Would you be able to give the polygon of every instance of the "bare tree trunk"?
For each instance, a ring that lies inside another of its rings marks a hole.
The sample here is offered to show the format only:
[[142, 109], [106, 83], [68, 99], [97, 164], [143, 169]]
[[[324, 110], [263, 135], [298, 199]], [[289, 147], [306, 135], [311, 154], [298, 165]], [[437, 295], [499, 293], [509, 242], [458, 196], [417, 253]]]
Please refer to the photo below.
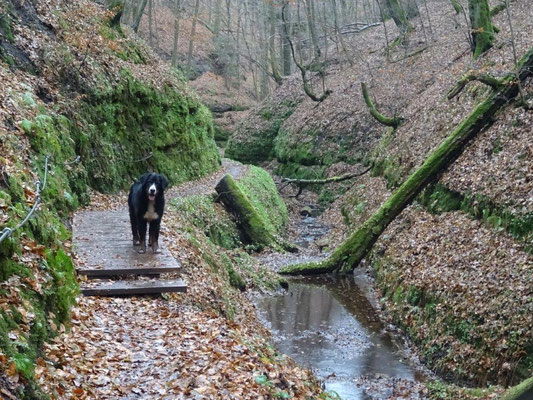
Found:
[[221, 14], [222, 0], [216, 0], [215, 7], [215, 18], [213, 30], [214, 32], [215, 37], [219, 34], [220, 28], [221, 18]]
[[173, 41], [172, 60], [172, 66], [177, 69], [178, 65], [178, 48], [179, 36], [180, 22], [181, 4], [181, 0], [175, 0], [175, 8], [174, 13], [175, 17], [174, 22], [174, 37]]
[[240, 70], [240, 34], [242, 19], [241, 11], [240, 6], [241, 3], [237, 3], [237, 11], [238, 15], [237, 19], [236, 36], [236, 42], [235, 47], [236, 45], [235, 58], [235, 66], [236, 84], [236, 88], [240, 90], [240, 83], [241, 85], [240, 78], [241, 77]]
[[149, 32], [149, 43], [152, 48], [153, 46], [153, 0], [149, 0], [148, 5], [148, 12]]
[[407, 15], [399, 1], [400, 0], [380, 0], [383, 2], [382, 7], [386, 17], [387, 13], [392, 17], [402, 36], [408, 32], [413, 29], [410, 23], [409, 23]]
[[274, 8], [272, 4], [268, 4], [268, 14], [270, 27], [269, 44], [270, 63], [273, 77], [277, 85], [281, 85], [283, 83], [283, 79], [281, 75], [279, 70], [279, 66], [276, 55], [275, 48], [275, 43], [276, 29], [277, 21]]
[[198, 17], [199, 12], [200, 0], [196, 0], [195, 3], [194, 13], [192, 25], [191, 30], [191, 36], [190, 36], [188, 52], [187, 59], [187, 73], [189, 74], [189, 78], [192, 74], [192, 56], [194, 45], [195, 36], [196, 32], [196, 28]]
[[337, 7], [336, 0], [331, 0], [332, 2], [332, 7], [334, 15], [334, 25], [335, 33], [337, 40], [338, 43], [340, 43], [342, 51], [344, 55], [350, 64], [351, 65], [353, 65], [353, 60], [347, 49], [346, 45], [342, 36], [339, 29], [339, 20], [337, 11]]
[[[316, 96], [308, 82], [307, 77], [307, 68], [298, 61], [296, 57], [294, 46], [290, 37], [288, 36], [288, 38], [292, 56], [294, 62], [300, 71], [301, 73], [304, 91], [308, 97], [317, 102], [321, 102], [327, 98], [332, 92], [328, 90], [324, 90], [321, 96]], [[284, 23], [283, 26], [286, 27], [286, 23], [285, 10], [288, 4], [287, 2], [282, 8], [281, 16]], [[288, 31], [284, 32], [288, 35]]]
[[283, 75], [287, 76], [291, 74], [291, 54], [288, 39], [291, 30], [290, 17], [289, 10], [287, 10], [287, 23], [281, 22], [281, 39], [282, 45]]
[[270, 78], [267, 72], [268, 70], [269, 60], [268, 47], [269, 49], [268, 40], [268, 34], [269, 30], [268, 23], [266, 18], [261, 18], [261, 11], [264, 16], [266, 13], [266, 9], [265, 11], [266, 4], [263, 3], [263, 8], [260, 12], [258, 9], [258, 20], [262, 19], [261, 28], [259, 33], [260, 37], [260, 41], [261, 63], [263, 68], [261, 68], [260, 93], [260, 98], [261, 100], [267, 97], [269, 93], [269, 82]]
[[407, 19], [411, 19], [419, 15], [419, 9], [416, 0], [402, 0], [404, 1], [400, 4], [405, 11], [405, 12]]
[[316, 32], [316, 22], [314, 4], [314, 0], [304, 0], [306, 6], [305, 10], [312, 42], [314, 51], [314, 58], [318, 60], [321, 56], [321, 51], [319, 45], [318, 38]]
[[134, 19], [132, 24], [132, 28], [134, 32], [138, 32], [139, 26], [147, 4], [148, 0], [141, 0], [140, 6], [136, 11], [135, 9]]

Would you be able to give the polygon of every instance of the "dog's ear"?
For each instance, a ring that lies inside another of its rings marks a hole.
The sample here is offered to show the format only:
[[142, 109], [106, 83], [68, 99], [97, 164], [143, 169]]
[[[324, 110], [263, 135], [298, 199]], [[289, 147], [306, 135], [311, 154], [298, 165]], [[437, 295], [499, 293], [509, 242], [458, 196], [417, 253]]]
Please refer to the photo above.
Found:
[[161, 175], [161, 182], [163, 189], [165, 189], [169, 186], [169, 182], [165, 176]]
[[152, 173], [147, 173], [143, 174], [138, 180], [138, 184], [139, 183], [144, 185], [151, 174]]

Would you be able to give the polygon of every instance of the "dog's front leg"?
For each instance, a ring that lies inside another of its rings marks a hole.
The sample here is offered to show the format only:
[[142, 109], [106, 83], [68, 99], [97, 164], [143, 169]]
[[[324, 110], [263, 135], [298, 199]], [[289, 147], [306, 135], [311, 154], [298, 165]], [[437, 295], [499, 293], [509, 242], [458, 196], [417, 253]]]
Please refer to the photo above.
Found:
[[143, 219], [145, 218], [141, 218], [138, 222], [138, 229], [140, 241], [140, 247], [138, 251], [138, 253], [145, 253], [146, 251], [146, 237], [147, 225], [146, 220]]
[[140, 243], [140, 241], [138, 229], [138, 221], [134, 211], [132, 207], [130, 206], [129, 212], [131, 228], [132, 228], [133, 246], [138, 246]]
[[154, 254], [155, 253], [160, 253], [161, 251], [159, 248], [158, 243], [158, 239], [160, 227], [160, 220], [150, 221], [149, 240], [149, 245], [151, 245]]

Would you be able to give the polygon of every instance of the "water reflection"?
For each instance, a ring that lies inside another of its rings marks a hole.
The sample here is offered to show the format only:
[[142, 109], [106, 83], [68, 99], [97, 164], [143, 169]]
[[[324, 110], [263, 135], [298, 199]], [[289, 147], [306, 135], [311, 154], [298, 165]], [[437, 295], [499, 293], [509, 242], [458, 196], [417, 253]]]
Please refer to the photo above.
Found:
[[326, 388], [337, 392], [345, 400], [354, 399], [368, 399], [364, 391], [355, 384], [354, 379], [363, 376], [378, 375], [415, 380], [415, 371], [403, 362], [399, 354], [400, 347], [390, 334], [385, 333], [371, 305], [352, 278], [337, 279], [331, 278], [314, 278], [291, 283], [289, 291], [285, 294], [259, 299], [258, 306], [261, 316], [272, 329], [277, 346], [280, 351], [292, 357], [299, 363], [313, 369], [320, 378], [325, 380]]

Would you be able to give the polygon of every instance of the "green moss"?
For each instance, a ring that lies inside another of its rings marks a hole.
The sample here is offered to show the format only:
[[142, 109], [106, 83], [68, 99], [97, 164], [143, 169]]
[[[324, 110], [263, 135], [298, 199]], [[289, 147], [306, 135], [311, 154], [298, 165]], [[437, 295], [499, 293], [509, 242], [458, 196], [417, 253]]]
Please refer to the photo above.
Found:
[[494, 36], [494, 27], [491, 21], [491, 14], [488, 1], [486, 0], [469, 1], [469, 14], [472, 28], [473, 46], [473, 55], [474, 59], [478, 58], [479, 56], [492, 47]]
[[507, 390], [498, 400], [525, 400], [529, 398], [533, 395], [533, 377], [529, 377], [531, 378], [526, 379], [519, 384]]
[[196, 195], [171, 200], [170, 206], [176, 209], [184, 218], [188, 222], [188, 226], [191, 225], [199, 229], [206, 234], [213, 243], [225, 249], [231, 249], [239, 247], [241, 244], [238, 230], [236, 224], [227, 213], [220, 209], [220, 206], [215, 204], [212, 196]]
[[229, 277], [229, 282], [231, 286], [240, 290], [241, 291], [246, 291], [246, 284], [244, 280], [241, 276], [235, 269], [231, 261], [228, 256], [224, 254], [221, 257]]
[[445, 212], [455, 211], [461, 209], [463, 198], [460, 193], [453, 191], [441, 184], [435, 184], [437, 185], [432, 185], [427, 188], [419, 195], [418, 200], [428, 211], [438, 214]]
[[225, 154], [229, 158], [248, 163], [256, 163], [274, 158], [274, 142], [283, 123], [294, 111], [299, 102], [286, 100], [272, 107], [263, 107], [257, 111], [262, 120], [262, 124], [251, 126], [244, 125], [240, 127], [236, 133], [229, 139]]
[[[417, 343], [422, 351], [426, 362], [433, 369], [442, 370], [458, 379], [479, 379], [478, 383], [494, 380], [498, 372], [498, 367], [486, 366], [481, 373], [471, 361], [458, 359], [455, 352], [450, 352], [446, 344], [450, 342], [451, 338], [455, 338], [477, 357], [494, 357], [494, 350], [488, 339], [494, 341], [498, 339], [488, 334], [486, 330], [482, 330], [485, 323], [478, 313], [475, 304], [471, 312], [458, 313], [450, 307], [445, 299], [437, 297], [426, 289], [407, 285], [403, 281], [402, 268], [387, 258], [373, 254], [371, 260], [375, 273], [377, 285], [385, 297], [390, 303], [388, 309], [396, 324], [404, 329], [413, 341]], [[524, 349], [523, 343], [519, 344], [513, 337], [519, 338], [519, 333], [513, 333], [510, 325], [508, 334], [504, 333], [502, 339], [510, 350], [508, 354], [533, 354], [532, 349]], [[531, 367], [520, 360], [514, 371], [514, 376], [526, 376]], [[454, 369], [450, 371], [450, 362]]]
[[[281, 163], [291, 163], [309, 166], [316, 165], [326, 165], [331, 164], [331, 159], [329, 163], [324, 158], [319, 156], [317, 151], [315, 151], [316, 140], [320, 133], [314, 130], [308, 130], [298, 134], [297, 138], [289, 128], [280, 129], [280, 130], [274, 142], [274, 149], [277, 160]], [[294, 143], [296, 139], [299, 143]]]
[[[325, 178], [326, 174], [327, 167], [321, 165], [307, 166], [295, 163], [287, 162], [289, 163], [280, 163], [276, 168], [275, 173], [280, 176], [296, 179], [320, 179]], [[310, 185], [306, 188], [317, 191], [319, 188], [314, 185]]]
[[288, 221], [288, 212], [285, 204], [278, 193], [277, 188], [270, 174], [262, 168], [251, 166], [246, 175], [238, 180], [238, 184], [266, 225], [268, 230], [273, 234], [280, 234], [284, 229]]
[[224, 148], [227, 144], [228, 139], [231, 135], [231, 131], [230, 131], [219, 126], [219, 125], [215, 124], [214, 127], [214, 138], [218, 146]]
[[57, 324], [69, 321], [70, 317], [70, 307], [76, 304], [75, 299], [79, 289], [75, 275], [75, 271], [70, 257], [61, 250], [47, 252], [46, 262], [43, 264], [43, 268], [48, 270], [53, 279], [53, 284], [45, 289], [46, 299], [46, 309], [55, 313]]
[[0, 32], [5, 39], [11, 43], [15, 42], [14, 41], [14, 36], [11, 27], [11, 19], [10, 14], [9, 12], [5, 12], [0, 15]]
[[17, 275], [21, 277], [32, 277], [32, 272], [26, 265], [18, 263], [10, 259], [4, 258], [6, 259], [0, 259], [0, 281], [5, 281], [12, 276]]
[[184, 96], [172, 88], [166, 87], [161, 91], [138, 81], [125, 71], [119, 85], [103, 92], [92, 92], [76, 119], [78, 129], [75, 136], [76, 146], [87, 170], [91, 186], [105, 192], [114, 191], [126, 187], [134, 179], [147, 170], [151, 169], [166, 175], [173, 184], [200, 177], [220, 166], [220, 158], [213, 138], [214, 134], [211, 115], [208, 109], [190, 97]]
[[488, 225], [497, 230], [501, 230], [505, 231], [517, 239], [522, 241], [526, 244], [526, 250], [531, 251], [527, 245], [533, 238], [533, 212], [518, 213], [508, 208], [500, 206], [484, 196], [480, 195], [470, 194], [464, 195], [458, 192], [452, 190], [441, 184], [438, 183], [427, 188], [417, 197], [418, 202], [424, 206], [428, 211], [438, 214], [445, 212], [461, 210], [473, 218], [482, 220]]
[[380, 176], [384, 177], [387, 183], [387, 188], [392, 189], [398, 187], [402, 183], [404, 176], [405, 171], [397, 157], [384, 156], [383, 158], [378, 158], [374, 160], [371, 172], [371, 175], [375, 177]]
[[217, 188], [218, 194], [222, 193], [227, 200], [223, 200], [226, 207], [231, 207], [231, 211], [238, 215], [239, 225], [245, 235], [247, 241], [262, 248], [266, 246], [272, 246], [276, 244], [276, 240], [274, 233], [273, 225], [269, 221], [264, 219], [264, 212], [260, 213], [244, 192], [243, 187], [234, 180], [231, 175], [226, 175], [222, 181], [225, 185], [222, 191]]
[[457, 400], [455, 399], [474, 400], [480, 398], [487, 398], [494, 390], [494, 388], [460, 388], [454, 385], [440, 381], [428, 381], [426, 384], [429, 394], [429, 398], [432, 400]]

